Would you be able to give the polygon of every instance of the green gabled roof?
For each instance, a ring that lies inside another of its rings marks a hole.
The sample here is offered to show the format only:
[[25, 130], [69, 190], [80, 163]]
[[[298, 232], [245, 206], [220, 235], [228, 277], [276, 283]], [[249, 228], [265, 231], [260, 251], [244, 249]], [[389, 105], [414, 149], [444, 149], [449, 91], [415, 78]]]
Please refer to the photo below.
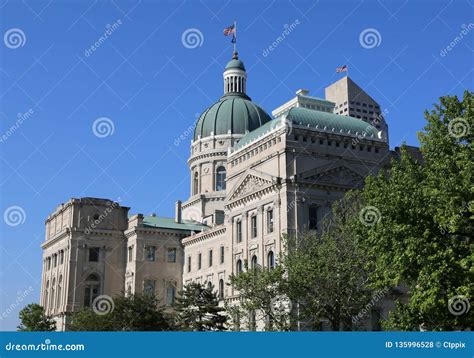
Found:
[[[329, 132], [351, 136], [360, 136], [368, 138], [379, 139], [379, 131], [371, 125], [359, 119], [348, 116], [339, 115], [327, 112], [319, 111], [298, 107], [294, 107], [289, 110], [286, 117], [286, 122], [291, 126], [302, 126], [324, 132]], [[254, 141], [277, 127], [283, 125], [281, 116], [268, 122], [254, 130], [246, 134], [233, 148], [237, 150]]]
[[250, 143], [254, 141], [258, 138], [262, 136], [273, 129], [278, 125], [277, 123], [281, 120], [273, 119], [268, 122], [254, 130], [248, 133], [243, 137], [239, 140], [239, 142], [233, 148], [237, 149], [241, 148]]
[[144, 216], [142, 223], [144, 226], [160, 228], [179, 230], [194, 231], [204, 231], [210, 228], [206, 225], [202, 224], [198, 222], [188, 220], [184, 220], [180, 223], [177, 223], [174, 218], [170, 218], [153, 216]]
[[379, 131], [371, 125], [359, 119], [327, 112], [317, 111], [299, 107], [293, 107], [288, 113], [286, 119], [294, 125], [317, 129], [322, 131], [354, 136], [362, 136], [370, 138], [379, 139]]

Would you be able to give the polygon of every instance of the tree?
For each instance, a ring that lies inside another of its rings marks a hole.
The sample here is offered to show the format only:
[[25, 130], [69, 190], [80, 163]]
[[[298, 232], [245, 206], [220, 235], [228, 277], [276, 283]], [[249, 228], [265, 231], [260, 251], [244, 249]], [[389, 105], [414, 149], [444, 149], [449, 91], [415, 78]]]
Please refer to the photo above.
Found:
[[49, 316], [45, 315], [43, 307], [35, 303], [31, 303], [33, 304], [29, 304], [20, 311], [19, 316], [21, 323], [18, 327], [18, 331], [56, 331], [56, 326], [55, 321]]
[[313, 232], [307, 232], [295, 237], [288, 237], [286, 241], [286, 248], [287, 254], [282, 261], [288, 272], [288, 296], [298, 305], [299, 317], [309, 322], [315, 330], [321, 328], [321, 322], [329, 320], [332, 330], [351, 329], [353, 317], [358, 315], [369, 302], [371, 295], [371, 291], [368, 285], [368, 273], [365, 267], [366, 256], [359, 246], [353, 235], [353, 228], [358, 218], [358, 212], [361, 204], [358, 192], [350, 192], [341, 200], [333, 203], [331, 219], [325, 220], [320, 234]]
[[77, 331], [164, 331], [171, 330], [170, 318], [164, 312], [163, 307], [159, 306], [159, 301], [153, 295], [139, 294], [135, 294], [127, 296], [119, 296], [109, 301], [110, 304], [105, 312], [97, 308], [94, 310], [86, 308], [71, 314], [68, 326], [68, 330]]
[[217, 295], [213, 290], [213, 287], [206, 287], [198, 283], [190, 283], [184, 287], [177, 298], [174, 307], [176, 311], [176, 322], [178, 330], [189, 331], [221, 331], [226, 330], [225, 324], [228, 318], [222, 313], [226, 310], [222, 307], [219, 307], [219, 301]]
[[[230, 275], [229, 280], [234, 289], [238, 290], [239, 303], [226, 309], [232, 312], [233, 316], [241, 317], [245, 315], [250, 316], [251, 314], [260, 315], [260, 318], [266, 321], [266, 330], [272, 330], [285, 331], [289, 329], [290, 325], [290, 303], [285, 294], [286, 291], [285, 286], [287, 283], [285, 276], [285, 270], [283, 266], [279, 265], [272, 269], [266, 269], [259, 266], [250, 269], [235, 275]], [[249, 320], [249, 331], [254, 329], [252, 320]]]
[[384, 327], [391, 329], [416, 330], [421, 329], [438, 330], [462, 329], [473, 325], [474, 320], [472, 310], [468, 311], [469, 299], [474, 295], [473, 272], [473, 178], [474, 168], [472, 144], [474, 119], [474, 93], [466, 92], [462, 101], [455, 97], [442, 97], [433, 110], [424, 114], [428, 122], [424, 132], [419, 135], [423, 157], [423, 163], [418, 162], [403, 149], [400, 160], [393, 161], [389, 171], [374, 177], [368, 177], [362, 195], [366, 206], [376, 208], [380, 216], [380, 224], [370, 226], [361, 224], [354, 230], [354, 234], [365, 249], [370, 258], [367, 267], [371, 273], [371, 281], [374, 287], [395, 286], [403, 283], [409, 287], [409, 299], [407, 303], [399, 302], [397, 308], [391, 315]]

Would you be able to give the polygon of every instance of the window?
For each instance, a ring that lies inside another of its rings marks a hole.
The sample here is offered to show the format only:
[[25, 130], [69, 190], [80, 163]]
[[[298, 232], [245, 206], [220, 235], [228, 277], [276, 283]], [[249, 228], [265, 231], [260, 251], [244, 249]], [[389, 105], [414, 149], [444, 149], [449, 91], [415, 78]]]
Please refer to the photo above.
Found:
[[62, 249], [60, 252], [60, 264], [63, 264], [64, 262], [64, 252]]
[[226, 171], [224, 167], [223, 166], [219, 166], [216, 171], [216, 183], [215, 190], [218, 191], [225, 190], [226, 188]]
[[57, 308], [59, 309], [61, 304], [61, 300], [62, 286], [62, 274], [59, 278], [58, 285], [57, 293], [56, 304]]
[[52, 283], [50, 299], [50, 305], [51, 309], [54, 309], [55, 290], [56, 281], [53, 277]]
[[251, 217], [251, 228], [252, 238], [258, 237], [257, 236], [257, 219], [256, 215], [255, 215]]
[[219, 300], [222, 300], [224, 297], [224, 283], [223, 279], [220, 279], [219, 282], [219, 287], [218, 296]]
[[54, 254], [53, 257], [53, 267], [56, 267], [57, 265], [57, 254]]
[[207, 284], [207, 289], [210, 291], [212, 291], [213, 286], [211, 281], [208, 281]]
[[98, 262], [99, 260], [99, 255], [100, 249], [97, 247], [93, 247], [95, 248], [89, 248], [89, 262]]
[[46, 287], [44, 297], [44, 305], [46, 309], [48, 306], [48, 301], [49, 285], [49, 279], [46, 284]]
[[51, 259], [49, 256], [47, 259], [47, 270], [50, 270], [51, 266]]
[[193, 195], [197, 195], [199, 191], [199, 180], [198, 173], [196, 172], [194, 173], [193, 184]]
[[239, 274], [242, 272], [242, 262], [239, 258], [239, 260], [237, 260], [236, 267], [236, 273]]
[[145, 260], [148, 261], [155, 261], [155, 255], [156, 247], [154, 246], [145, 246]]
[[169, 285], [167, 288], [166, 293], [166, 304], [167, 306], [171, 306], [174, 305], [175, 299], [175, 292], [176, 290], [174, 286], [173, 285]]
[[133, 247], [128, 247], [128, 261], [131, 262], [133, 257]]
[[272, 233], [273, 231], [273, 210], [271, 209], [267, 211], [267, 233]]
[[242, 241], [242, 224], [240, 220], [238, 220], [236, 224], [236, 239], [237, 243], [243, 242]]
[[143, 292], [145, 295], [154, 296], [155, 292], [155, 280], [144, 280], [143, 291]]
[[209, 250], [208, 261], [209, 261], [208, 264], [209, 262], [209, 267], [211, 267], [213, 263], [213, 250]]
[[224, 255], [225, 251], [224, 250], [224, 246], [221, 246], [220, 249], [220, 264], [223, 264], [224, 262]]
[[317, 230], [317, 226], [318, 222], [317, 223], [318, 218], [317, 211], [318, 211], [318, 207], [315, 205], [311, 205], [309, 208], [309, 230]]
[[257, 267], [257, 257], [255, 254], [253, 257], [252, 255], [251, 264], [251, 269], [255, 270]]
[[93, 305], [94, 300], [99, 296], [100, 286], [100, 282], [99, 277], [95, 274], [90, 274], [86, 279], [85, 283], [84, 300], [84, 307], [92, 307]]
[[200, 253], [198, 253], [198, 269], [201, 269], [202, 267], [202, 254]]
[[167, 251], [167, 262], [176, 262], [176, 257], [177, 249], [175, 248], [168, 248]]
[[191, 272], [191, 256], [188, 256], [188, 272]]
[[269, 269], [274, 269], [275, 265], [274, 255], [273, 251], [270, 251], [267, 256], [267, 260]]

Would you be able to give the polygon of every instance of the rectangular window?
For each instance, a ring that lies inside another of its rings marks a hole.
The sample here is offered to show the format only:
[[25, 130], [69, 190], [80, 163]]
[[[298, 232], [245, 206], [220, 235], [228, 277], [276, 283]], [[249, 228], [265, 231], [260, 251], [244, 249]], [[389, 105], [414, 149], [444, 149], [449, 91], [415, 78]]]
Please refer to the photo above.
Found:
[[236, 239], [237, 243], [240, 243], [242, 240], [242, 224], [240, 220], [236, 222]]
[[92, 304], [94, 301], [99, 295], [99, 285], [97, 284], [89, 284], [85, 286], [84, 297], [84, 307], [92, 307]]
[[168, 248], [167, 251], [167, 262], [176, 262], [176, 257], [177, 249], [175, 248]]
[[128, 261], [131, 262], [133, 257], [133, 247], [128, 247]]
[[317, 222], [318, 218], [317, 213], [318, 207], [314, 205], [313, 205], [309, 207], [309, 230], [317, 230]]
[[53, 255], [53, 267], [56, 267], [57, 265], [57, 254]]
[[202, 255], [200, 252], [198, 255], [198, 269], [201, 269], [202, 265]]
[[273, 231], [273, 210], [268, 210], [267, 213], [267, 233], [272, 233]]
[[220, 249], [220, 264], [223, 264], [224, 262], [224, 246], [221, 246]]
[[191, 272], [191, 256], [188, 256], [188, 272]]
[[167, 287], [166, 296], [166, 304], [167, 306], [171, 306], [174, 304], [175, 298], [175, 287], [171, 285]]
[[144, 280], [143, 293], [146, 295], [154, 296], [155, 292], [155, 280]]
[[64, 262], [64, 251], [61, 251], [60, 254], [60, 264], [63, 264]]
[[257, 218], [255, 215], [251, 217], [251, 230], [252, 238], [256, 238], [257, 236]]
[[97, 247], [93, 247], [95, 248], [89, 248], [89, 262], [98, 262], [99, 260], [99, 255], [100, 249]]
[[154, 246], [145, 246], [145, 260], [148, 261], [155, 261], [155, 255], [156, 247]]
[[211, 267], [213, 263], [213, 250], [209, 250], [209, 267]]

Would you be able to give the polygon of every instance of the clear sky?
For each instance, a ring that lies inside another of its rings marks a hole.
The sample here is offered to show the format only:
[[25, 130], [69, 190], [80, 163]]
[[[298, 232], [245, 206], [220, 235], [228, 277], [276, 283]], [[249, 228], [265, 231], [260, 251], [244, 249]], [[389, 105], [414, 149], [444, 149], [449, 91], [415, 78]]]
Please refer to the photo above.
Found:
[[[1, 0], [0, 85], [0, 215], [0, 330], [15, 330], [19, 308], [30, 302], [38, 302], [41, 282], [41, 244], [44, 239], [44, 219], [61, 203], [72, 197], [90, 196], [117, 199], [137, 213], [173, 216], [175, 200], [187, 198], [189, 193], [188, 155], [191, 136], [188, 129], [200, 113], [223, 94], [222, 71], [232, 52], [230, 39], [223, 36], [223, 28], [237, 20], [239, 53], [248, 70], [248, 94], [268, 112], [292, 98], [298, 88], [307, 88], [313, 96], [324, 97], [324, 87], [341, 77], [335, 70], [337, 66], [348, 64], [350, 77], [378, 101], [387, 114], [391, 147], [405, 142], [417, 146], [416, 132], [424, 127], [423, 112], [444, 95], [462, 95], [463, 89], [473, 89], [474, 18], [472, 2], [460, 1], [270, 1], [65, 1]], [[277, 41], [287, 29], [284, 40]]]

